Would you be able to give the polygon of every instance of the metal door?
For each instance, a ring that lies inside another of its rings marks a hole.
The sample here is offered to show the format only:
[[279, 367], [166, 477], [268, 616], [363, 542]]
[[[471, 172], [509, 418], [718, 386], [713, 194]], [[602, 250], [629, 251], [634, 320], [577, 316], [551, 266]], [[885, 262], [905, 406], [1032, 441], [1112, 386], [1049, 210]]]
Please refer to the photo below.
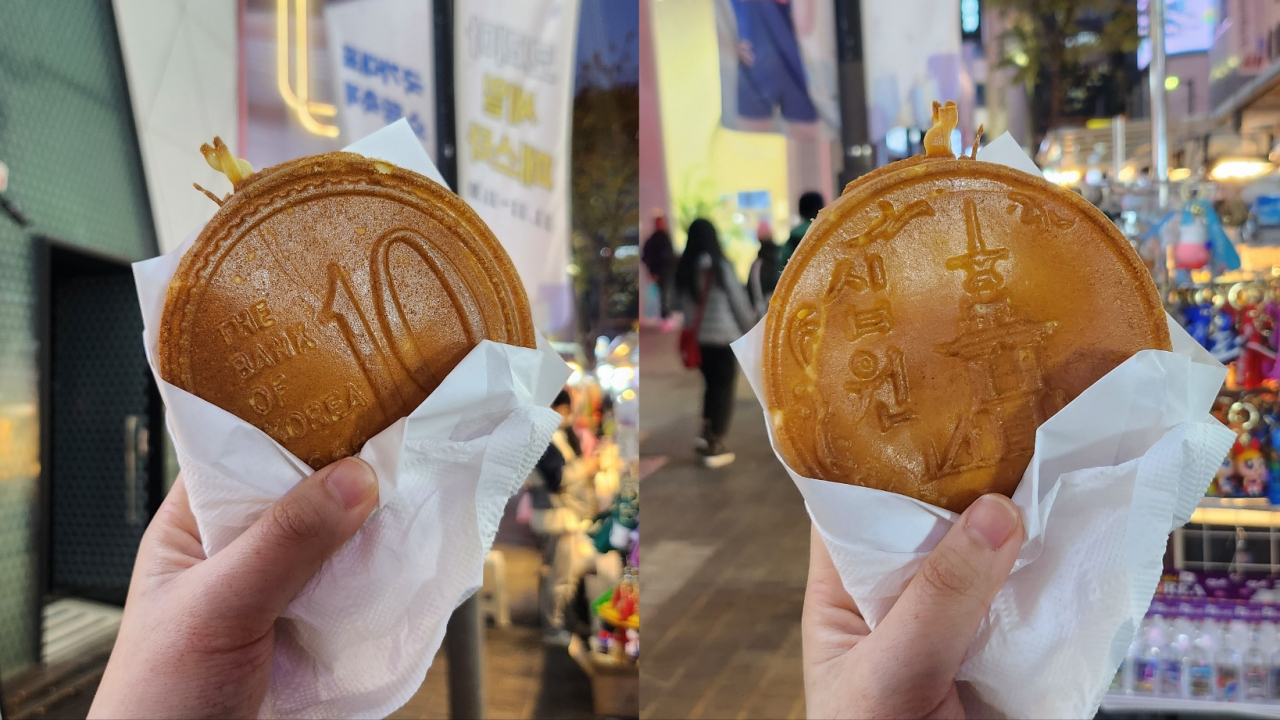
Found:
[[160, 406], [142, 345], [142, 319], [129, 265], [48, 243], [48, 363], [46, 480], [47, 514], [47, 592], [123, 604], [140, 538], [159, 498], [160, 452], [152, 452], [154, 434], [163, 430], [154, 419]]

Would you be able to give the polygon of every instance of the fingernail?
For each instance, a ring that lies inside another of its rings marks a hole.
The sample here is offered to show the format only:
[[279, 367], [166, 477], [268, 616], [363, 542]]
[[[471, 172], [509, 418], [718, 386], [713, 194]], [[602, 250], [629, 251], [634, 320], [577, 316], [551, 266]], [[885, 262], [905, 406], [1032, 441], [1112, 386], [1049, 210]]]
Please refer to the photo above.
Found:
[[327, 485], [336, 498], [340, 500], [347, 509], [355, 508], [362, 503], [376, 486], [376, 476], [372, 469], [366, 462], [353, 458], [345, 458], [334, 465], [326, 478]]
[[964, 520], [966, 528], [981, 538], [993, 549], [999, 549], [1011, 538], [1019, 523], [1018, 509], [1006, 497], [988, 494], [980, 497], [964, 512]]

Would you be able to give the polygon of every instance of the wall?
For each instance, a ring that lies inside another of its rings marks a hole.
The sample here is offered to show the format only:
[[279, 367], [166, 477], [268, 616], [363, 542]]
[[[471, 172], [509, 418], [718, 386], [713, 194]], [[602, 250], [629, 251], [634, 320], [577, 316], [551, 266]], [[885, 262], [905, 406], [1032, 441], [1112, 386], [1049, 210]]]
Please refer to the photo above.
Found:
[[0, 213], [0, 671], [6, 679], [33, 663], [33, 624], [38, 596], [32, 570], [38, 472], [37, 347], [34, 331], [35, 303], [32, 238], [39, 234], [130, 260], [154, 254], [156, 243], [110, 5], [91, 2], [0, 3], [0, 158], [11, 167], [7, 197], [27, 214], [31, 224], [24, 229]]
[[[652, 23], [667, 185], [674, 216], [673, 239], [682, 244], [685, 228], [680, 226], [681, 208], [698, 199], [715, 202], [723, 195], [743, 191], [768, 190], [774, 206], [773, 221], [776, 236], [785, 237], [790, 215], [796, 211], [789, 204], [787, 139], [781, 134], [747, 133], [728, 130], [720, 125], [720, 76], [714, 5], [710, 0], [666, 0], [652, 3]], [[754, 239], [726, 249], [744, 273], [755, 253]], [[723, 237], [729, 218], [717, 217]]]
[[237, 1], [231, 0], [113, 0], [151, 201], [161, 248], [166, 252], [176, 247], [192, 231], [205, 223], [218, 208], [191, 185], [196, 182], [220, 196], [231, 190], [226, 178], [208, 166], [198, 149], [218, 135], [235, 151], [239, 145]]

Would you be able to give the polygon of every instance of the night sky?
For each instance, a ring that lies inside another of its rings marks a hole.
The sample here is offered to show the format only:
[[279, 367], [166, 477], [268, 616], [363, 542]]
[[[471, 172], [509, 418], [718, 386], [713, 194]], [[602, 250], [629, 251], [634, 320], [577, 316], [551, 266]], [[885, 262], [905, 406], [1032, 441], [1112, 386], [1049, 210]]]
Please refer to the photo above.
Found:
[[[608, 61], [624, 55], [626, 59], [622, 81], [629, 84], [638, 84], [638, 0], [581, 0], [577, 47], [578, 65], [598, 52]], [[581, 89], [583, 78], [579, 75], [576, 80], [577, 89]]]

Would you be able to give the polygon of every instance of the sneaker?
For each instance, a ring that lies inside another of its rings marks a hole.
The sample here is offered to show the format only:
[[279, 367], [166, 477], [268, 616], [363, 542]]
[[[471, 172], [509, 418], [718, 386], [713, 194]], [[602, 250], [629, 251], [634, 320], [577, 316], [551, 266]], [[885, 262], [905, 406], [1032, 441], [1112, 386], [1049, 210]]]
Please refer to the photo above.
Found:
[[694, 442], [694, 449], [699, 455], [704, 454], [709, 445], [708, 440], [704, 437], [697, 437]]
[[702, 464], [709, 469], [714, 469], [726, 466], [734, 461], [736, 457], [734, 453], [730, 452], [720, 443], [711, 443], [705, 449], [698, 451], [702, 458]]

